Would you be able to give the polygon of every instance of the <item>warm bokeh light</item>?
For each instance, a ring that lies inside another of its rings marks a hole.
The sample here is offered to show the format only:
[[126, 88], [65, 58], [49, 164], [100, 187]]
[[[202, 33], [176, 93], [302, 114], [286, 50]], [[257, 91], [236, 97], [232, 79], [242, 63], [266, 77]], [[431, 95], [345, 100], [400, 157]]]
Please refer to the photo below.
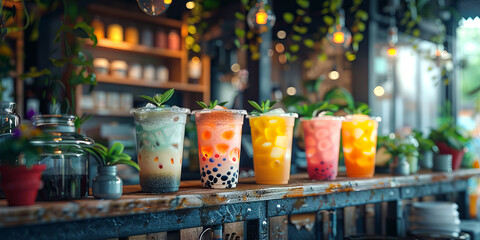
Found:
[[240, 71], [240, 67], [241, 68], [239, 64], [238, 63], [234, 63], [233, 65], [232, 63], [231, 69], [233, 72], [237, 72]]
[[172, 0], [164, 0], [164, 3], [167, 4], [171, 4], [172, 2]]
[[333, 42], [337, 44], [341, 44], [345, 42], [345, 34], [342, 32], [337, 32], [333, 33]]
[[275, 50], [279, 53], [283, 53], [285, 49], [284, 45], [281, 43], [277, 43], [275, 46]]
[[328, 77], [332, 80], [338, 80], [340, 75], [340, 73], [338, 71], [335, 70], [331, 71], [328, 75]]
[[268, 14], [264, 11], [258, 11], [260, 12], [256, 13], [256, 23], [260, 25], [263, 25], [267, 23], [268, 18]]
[[281, 64], [285, 64], [287, 62], [287, 58], [285, 54], [280, 54], [279, 57], [279, 61]]
[[283, 30], [281, 30], [277, 32], [277, 37], [280, 39], [285, 39], [286, 37], [286, 32]]
[[397, 49], [393, 47], [391, 47], [387, 49], [387, 55], [390, 56], [396, 56], [397, 53]]
[[191, 9], [195, 8], [195, 2], [194, 1], [190, 1], [186, 3], [186, 7], [187, 9]]
[[297, 91], [295, 87], [289, 87], [286, 89], [286, 93], [291, 96], [295, 95]]
[[377, 86], [376, 88], [375, 86], [374, 93], [377, 97], [380, 97], [384, 95], [385, 93], [385, 89], [381, 86]]
[[196, 57], [196, 56], [192, 58], [192, 63], [196, 64], [200, 63], [200, 61], [199, 57]]
[[268, 49], [268, 56], [271, 57], [273, 56], [274, 52], [272, 49]]

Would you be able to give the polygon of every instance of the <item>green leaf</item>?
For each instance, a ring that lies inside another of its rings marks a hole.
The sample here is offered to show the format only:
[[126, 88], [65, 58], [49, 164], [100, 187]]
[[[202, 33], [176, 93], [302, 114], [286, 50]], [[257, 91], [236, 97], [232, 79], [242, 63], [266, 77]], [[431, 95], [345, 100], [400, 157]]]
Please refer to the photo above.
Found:
[[359, 9], [355, 14], [355, 16], [363, 21], [367, 21], [369, 17], [368, 13], [366, 11]]
[[323, 16], [323, 21], [324, 21], [326, 25], [330, 26], [333, 25], [334, 21], [334, 19], [330, 16], [327, 15]]
[[121, 144], [117, 142], [115, 143], [114, 143], [108, 152], [108, 155], [112, 156], [117, 155], [123, 152], [124, 148], [123, 144]]
[[156, 102], [152, 97], [144, 95], [142, 95], [138, 96], [141, 97], [151, 102], [152, 103], [156, 104]]
[[235, 29], [235, 35], [239, 38], [244, 38], [245, 36], [245, 31], [244, 29], [236, 28]]
[[353, 41], [358, 42], [363, 41], [364, 37], [365, 36], [361, 33], [356, 33], [355, 35], [354, 33], [353, 40]]
[[162, 104], [166, 102], [173, 96], [174, 92], [174, 88], [173, 88], [171, 89], [170, 89], [165, 92], [161, 95], [161, 100], [160, 104]]
[[309, 8], [310, 5], [310, 1], [308, 0], [298, 0], [296, 1], [298, 5], [302, 8], [307, 9], [305, 8]]
[[296, 11], [297, 15], [302, 16], [303, 16], [307, 13], [302, 9], [297, 9]]
[[229, 102], [227, 101], [223, 101], [225, 102], [222, 102], [217, 105], [222, 106], [223, 106]]
[[289, 12], [285, 12], [284, 14], [283, 12], [283, 18], [286, 23], [291, 24], [294, 20], [294, 16], [293, 14]]
[[196, 101], [197, 104], [204, 109], [208, 109], [208, 107], [205, 103], [200, 101]]
[[293, 25], [292, 29], [296, 32], [303, 35], [304, 33], [305, 35], [308, 31], [308, 28], [304, 26]]
[[60, 59], [49, 58], [53, 65], [60, 68], [64, 66], [68, 61], [69, 60], [64, 58]]
[[98, 153], [93, 149], [89, 148], [84, 148], [83, 150], [91, 154], [100, 166], [104, 166], [105, 164], [104, 160], [103, 160], [104, 158]]
[[300, 39], [302, 39], [300, 35], [295, 34], [293, 35], [292, 36], [292, 40], [298, 42], [302, 40]]
[[303, 43], [304, 43], [304, 45], [310, 48], [313, 48], [315, 43], [314, 42], [312, 39], [305, 39]]
[[419, 29], [417, 28], [413, 30], [412, 35], [415, 37], [419, 37], [421, 33]]
[[303, 22], [307, 24], [310, 24], [312, 22], [312, 18], [310, 16], [307, 16], [303, 17]]
[[244, 21], [246, 17], [245, 16], [245, 15], [239, 12], [235, 12], [235, 16], [238, 20], [243, 21]]
[[289, 48], [291, 52], [295, 53], [299, 51], [299, 45], [297, 44], [293, 44], [289, 46]]
[[254, 101], [248, 100], [249, 103], [256, 109], [261, 112], [263, 112], [263, 110], [258, 103]]
[[127, 160], [120, 160], [116, 161], [113, 165], [121, 164], [125, 164], [133, 167], [137, 169], [138, 170], [140, 170], [140, 168], [137, 163], [133, 162], [135, 161]]
[[76, 36], [80, 38], [89, 38], [89, 35], [88, 34], [84, 29], [80, 28], [76, 28], [72, 30], [72, 33]]

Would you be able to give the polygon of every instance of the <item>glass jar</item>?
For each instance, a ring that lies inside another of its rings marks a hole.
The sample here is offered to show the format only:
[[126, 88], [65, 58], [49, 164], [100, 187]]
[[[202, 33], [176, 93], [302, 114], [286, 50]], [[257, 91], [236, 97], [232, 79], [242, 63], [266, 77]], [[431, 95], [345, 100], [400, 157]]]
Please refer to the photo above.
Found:
[[14, 129], [19, 126], [20, 119], [18, 115], [15, 113], [15, 109], [16, 105], [15, 102], [7, 102], [4, 101], [0, 102], [0, 144], [2, 143], [12, 135]]
[[34, 117], [34, 125], [44, 131], [47, 135], [46, 137], [33, 139], [31, 143], [44, 148], [44, 153], [40, 155], [40, 163], [46, 164], [47, 168], [42, 175], [42, 179], [44, 183], [44, 187], [39, 191], [37, 200], [57, 200], [76, 199], [83, 198], [88, 196], [88, 154], [81, 148], [95, 145], [93, 140], [77, 133], [74, 124], [75, 116], [69, 115], [39, 115]]

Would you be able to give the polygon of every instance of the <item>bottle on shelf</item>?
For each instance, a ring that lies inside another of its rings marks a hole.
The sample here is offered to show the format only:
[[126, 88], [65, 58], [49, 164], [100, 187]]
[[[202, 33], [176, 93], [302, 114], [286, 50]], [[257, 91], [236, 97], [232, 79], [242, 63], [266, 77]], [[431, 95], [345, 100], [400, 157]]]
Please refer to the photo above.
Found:
[[107, 36], [111, 41], [116, 42], [123, 42], [123, 27], [119, 24], [114, 23], [109, 25], [107, 31]]
[[139, 34], [138, 29], [133, 25], [129, 25], [125, 30], [125, 41], [133, 45], [138, 45], [139, 43]]
[[180, 37], [178, 31], [174, 30], [170, 30], [170, 31], [168, 35], [168, 48], [171, 50], [176, 50], [176, 51], [180, 50]]

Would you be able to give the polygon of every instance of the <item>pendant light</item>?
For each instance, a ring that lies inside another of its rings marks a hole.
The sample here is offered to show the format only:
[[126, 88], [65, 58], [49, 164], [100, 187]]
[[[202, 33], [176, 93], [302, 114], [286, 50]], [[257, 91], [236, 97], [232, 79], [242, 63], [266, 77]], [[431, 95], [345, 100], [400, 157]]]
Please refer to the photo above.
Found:
[[137, 0], [137, 2], [141, 10], [147, 14], [151, 16], [157, 16], [165, 12], [168, 8], [172, 2], [172, 0]]
[[397, 54], [398, 33], [398, 29], [396, 26], [396, 11], [399, 5], [398, 1], [394, 0], [392, 0], [392, 1], [389, 7], [390, 9], [390, 26], [387, 31], [388, 37], [387, 42], [388, 40], [388, 43], [387, 56], [392, 57], [396, 56]]
[[251, 30], [257, 33], [262, 33], [267, 31], [275, 25], [276, 17], [271, 9], [268, 5], [268, 0], [258, 0], [254, 7], [251, 8], [247, 15], [247, 22]]
[[352, 36], [350, 32], [345, 26], [345, 20], [344, 11], [343, 9], [339, 9], [339, 16], [337, 20], [337, 24], [333, 27], [329, 29], [329, 33], [327, 35], [327, 39], [332, 45], [337, 46], [347, 49], [350, 45], [352, 40]]

